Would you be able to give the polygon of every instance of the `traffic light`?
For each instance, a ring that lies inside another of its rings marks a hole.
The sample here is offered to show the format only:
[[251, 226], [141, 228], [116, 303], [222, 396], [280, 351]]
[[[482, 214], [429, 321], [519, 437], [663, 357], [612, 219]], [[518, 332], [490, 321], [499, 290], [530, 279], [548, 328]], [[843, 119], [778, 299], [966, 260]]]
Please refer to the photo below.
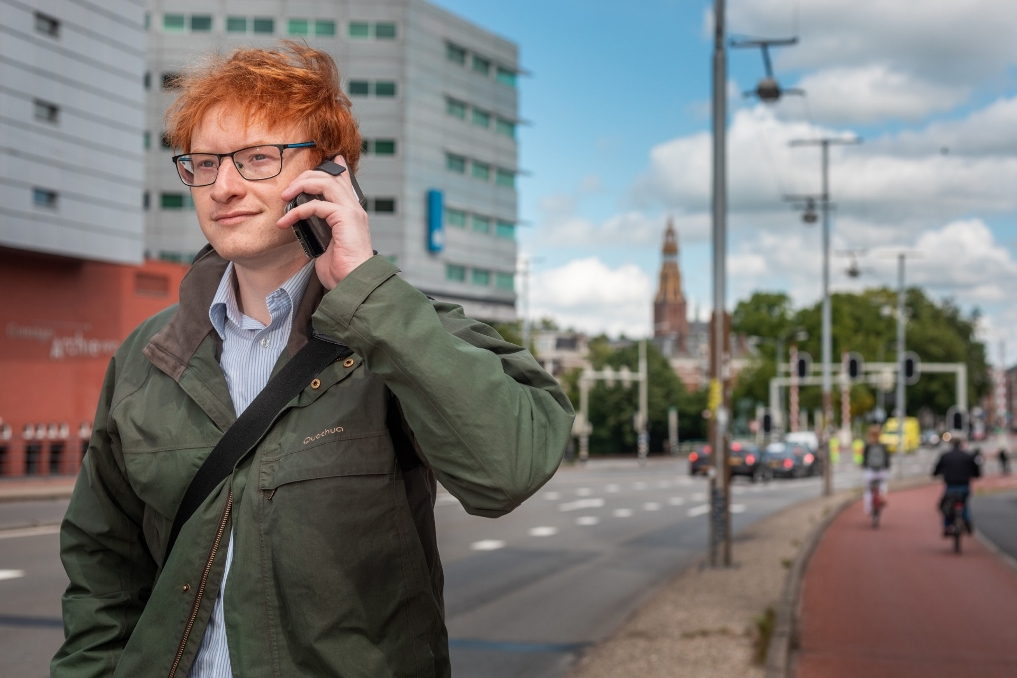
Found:
[[762, 430], [764, 434], [768, 434], [772, 432], [773, 426], [772, 415], [768, 412], [763, 414], [762, 421]]
[[908, 351], [904, 355], [904, 380], [908, 385], [912, 385], [917, 382], [920, 376], [920, 364], [919, 357], [913, 352]]
[[951, 425], [952, 430], [963, 430], [963, 413], [958, 411], [953, 413]]
[[862, 357], [857, 353], [852, 352], [848, 355], [847, 364], [847, 371], [849, 379], [853, 381], [857, 380], [863, 377], [864, 371], [864, 365]]
[[798, 352], [796, 361], [792, 368], [799, 379], [800, 378], [805, 378], [810, 376], [811, 372], [811, 366], [812, 360], [809, 354], [802, 352]]

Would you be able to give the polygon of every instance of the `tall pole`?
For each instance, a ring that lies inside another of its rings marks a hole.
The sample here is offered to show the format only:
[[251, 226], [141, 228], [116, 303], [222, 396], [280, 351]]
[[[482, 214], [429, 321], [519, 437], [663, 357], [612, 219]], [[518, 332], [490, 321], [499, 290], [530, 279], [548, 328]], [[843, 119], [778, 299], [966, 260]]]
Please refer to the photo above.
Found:
[[823, 469], [824, 495], [829, 496], [832, 492], [832, 465], [829, 452], [830, 448], [828, 440], [830, 427], [832, 420], [832, 395], [831, 374], [832, 340], [831, 302], [829, 293], [830, 263], [830, 206], [829, 183], [829, 139], [822, 139], [822, 195], [823, 231], [823, 291], [821, 339], [822, 379], [822, 396], [823, 416], [821, 442], [823, 449], [821, 454], [824, 460]]
[[[713, 319], [714, 325], [711, 368], [712, 378], [716, 383], [712, 388], [718, 388], [722, 397], [711, 421], [715, 469], [715, 473], [711, 483], [710, 560], [712, 566], [730, 565], [730, 546], [726, 532], [727, 499], [725, 490], [726, 464], [726, 439], [727, 413], [724, 380], [726, 216], [726, 98], [725, 9], [724, 0], [714, 0], [715, 19], [712, 88], [713, 180], [712, 186], [713, 302], [714, 314]], [[720, 552], [723, 543], [723, 559]]]
[[906, 254], [901, 252], [898, 256], [898, 288], [897, 311], [897, 358], [898, 368], [896, 401], [897, 417], [897, 472], [898, 478], [903, 478], [904, 432], [904, 425], [906, 416], [905, 367], [905, 262]]
[[[778, 428], [783, 434], [788, 430], [785, 424], [783, 390], [782, 385], [778, 382], [777, 389], [777, 398], [778, 406], [776, 415], [778, 423]], [[777, 338], [776, 374], [777, 378], [781, 376], [781, 370], [780, 366], [783, 360], [784, 348], [784, 335]]]
[[639, 342], [638, 364], [639, 376], [639, 416], [637, 454], [640, 464], [644, 464], [648, 454], [649, 445], [648, 424], [648, 370], [646, 350], [646, 340], [644, 339]]

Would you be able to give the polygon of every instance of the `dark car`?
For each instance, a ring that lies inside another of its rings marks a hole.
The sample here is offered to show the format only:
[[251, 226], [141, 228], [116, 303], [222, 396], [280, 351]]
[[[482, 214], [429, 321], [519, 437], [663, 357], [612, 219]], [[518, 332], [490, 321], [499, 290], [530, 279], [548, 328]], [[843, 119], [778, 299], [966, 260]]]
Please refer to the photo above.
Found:
[[819, 465], [815, 454], [808, 448], [800, 444], [772, 443], [766, 448], [765, 461], [766, 469], [775, 477], [781, 477], [798, 478], [815, 475], [819, 470]]
[[707, 475], [713, 463], [711, 445], [701, 445], [689, 454], [688, 461], [689, 475]]
[[766, 468], [763, 463], [762, 454], [758, 446], [753, 443], [736, 441], [731, 444], [728, 460], [730, 476], [746, 476], [753, 482], [766, 477], [765, 472]]

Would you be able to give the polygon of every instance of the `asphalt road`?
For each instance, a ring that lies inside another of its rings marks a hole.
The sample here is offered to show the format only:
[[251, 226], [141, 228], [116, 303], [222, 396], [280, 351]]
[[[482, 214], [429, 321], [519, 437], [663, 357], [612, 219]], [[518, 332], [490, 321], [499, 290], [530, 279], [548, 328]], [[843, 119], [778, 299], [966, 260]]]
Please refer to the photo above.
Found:
[[[656, 459], [641, 469], [634, 461], [593, 461], [583, 468], [563, 468], [544, 488], [512, 513], [497, 520], [469, 516], [451, 495], [441, 492], [435, 511], [446, 582], [445, 599], [454, 675], [458, 678], [562, 677], [584, 648], [603, 639], [659, 585], [706, 550], [708, 533], [705, 478], [689, 478], [684, 460]], [[39, 678], [48, 675], [48, 662], [62, 640], [59, 598], [67, 582], [59, 561], [55, 523], [65, 510], [65, 500], [0, 504], [0, 677]], [[731, 494], [734, 532], [764, 516], [822, 491], [819, 478], [753, 484], [737, 478]], [[928, 450], [907, 461], [908, 474], [927, 474], [935, 455]], [[859, 485], [861, 473], [843, 464], [836, 474], [836, 488]], [[737, 562], [737, 537], [733, 553]]]
[[993, 544], [1013, 558], [1017, 559], [1017, 504], [1017, 492], [1004, 492], [1004, 493], [981, 496], [977, 494], [971, 498], [971, 508], [972, 518], [977, 530], [981, 531]]

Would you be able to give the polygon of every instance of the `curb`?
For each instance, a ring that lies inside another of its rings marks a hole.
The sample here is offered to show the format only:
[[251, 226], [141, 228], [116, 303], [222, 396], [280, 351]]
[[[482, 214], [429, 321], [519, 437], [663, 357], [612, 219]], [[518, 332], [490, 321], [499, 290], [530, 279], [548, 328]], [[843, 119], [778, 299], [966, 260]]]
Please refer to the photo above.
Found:
[[66, 485], [44, 486], [40, 486], [21, 488], [4, 488], [0, 487], [0, 503], [11, 502], [44, 500], [61, 499], [66, 499], [71, 497], [74, 487], [74, 482]]
[[974, 536], [995, 556], [1007, 565], [1017, 571], [1017, 559], [1004, 551], [993, 542], [980, 530], [976, 529]]

